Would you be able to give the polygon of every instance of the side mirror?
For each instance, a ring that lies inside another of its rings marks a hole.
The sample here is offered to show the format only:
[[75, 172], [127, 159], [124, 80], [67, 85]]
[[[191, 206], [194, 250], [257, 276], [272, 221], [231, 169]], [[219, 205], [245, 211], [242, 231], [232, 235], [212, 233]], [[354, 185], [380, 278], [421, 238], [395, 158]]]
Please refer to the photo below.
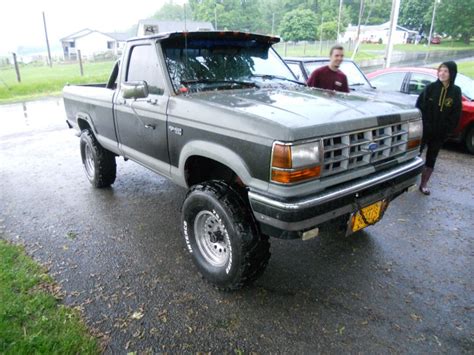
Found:
[[149, 91], [148, 86], [146, 81], [135, 81], [133, 82], [127, 82], [122, 84], [121, 87], [122, 96], [124, 99], [128, 99], [132, 98], [135, 99], [144, 98], [148, 97], [149, 93]]

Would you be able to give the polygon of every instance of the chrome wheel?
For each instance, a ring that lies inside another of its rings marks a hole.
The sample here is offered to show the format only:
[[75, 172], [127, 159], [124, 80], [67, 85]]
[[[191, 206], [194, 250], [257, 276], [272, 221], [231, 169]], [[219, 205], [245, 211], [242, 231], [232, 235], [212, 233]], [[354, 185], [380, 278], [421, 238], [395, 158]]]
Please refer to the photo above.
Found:
[[94, 178], [95, 172], [95, 167], [93, 153], [91, 148], [89, 144], [85, 144], [84, 155], [84, 166], [86, 173], [90, 179]]
[[196, 243], [204, 259], [214, 267], [221, 267], [227, 264], [230, 256], [230, 249], [231, 251], [230, 240], [227, 231], [222, 221], [209, 211], [206, 210], [199, 212], [195, 219], [194, 226], [194, 231], [196, 238]]

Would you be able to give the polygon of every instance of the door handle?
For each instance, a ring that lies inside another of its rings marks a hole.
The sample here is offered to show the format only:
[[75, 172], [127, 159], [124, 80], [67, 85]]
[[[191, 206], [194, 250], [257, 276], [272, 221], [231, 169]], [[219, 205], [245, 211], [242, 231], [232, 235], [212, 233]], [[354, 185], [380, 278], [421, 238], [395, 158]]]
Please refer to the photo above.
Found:
[[156, 127], [155, 125], [149, 124], [145, 124], [145, 128], [152, 129], [154, 130]]

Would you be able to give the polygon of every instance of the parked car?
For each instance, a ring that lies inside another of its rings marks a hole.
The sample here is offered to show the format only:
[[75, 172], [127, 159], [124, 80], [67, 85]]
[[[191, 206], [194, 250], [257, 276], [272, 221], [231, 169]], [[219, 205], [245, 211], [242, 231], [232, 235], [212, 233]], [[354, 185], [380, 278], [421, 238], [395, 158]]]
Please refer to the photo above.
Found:
[[[289, 57], [283, 59], [295, 75], [299, 81], [306, 83], [306, 82], [313, 71], [318, 68], [329, 64], [329, 61], [327, 57]], [[372, 90], [373, 88], [369, 80], [368, 79], [356, 63], [352, 60], [344, 59], [340, 67], [340, 70], [345, 73], [348, 79], [349, 89], [358, 91], [363, 90]]]
[[[386, 91], [397, 91], [405, 94], [409, 96], [413, 105], [416, 103], [416, 99], [426, 86], [437, 79], [437, 69], [429, 68], [405, 67], [407, 68], [391, 68], [379, 70], [368, 74], [367, 76], [372, 84], [379, 90]], [[463, 96], [462, 107], [462, 115], [459, 124], [453, 133], [451, 139], [463, 142], [470, 153], [474, 155], [474, 80], [458, 72], [455, 83], [461, 88]]]
[[431, 40], [431, 44], [441, 44], [441, 38], [439, 37], [433, 37]]
[[279, 38], [239, 32], [170, 32], [128, 40], [121, 61], [115, 65], [107, 84], [66, 85], [63, 92], [68, 126], [76, 129], [80, 139], [80, 154], [87, 178], [95, 188], [112, 186], [116, 178], [116, 157], [120, 156], [140, 164], [180, 185], [189, 189], [181, 209], [181, 229], [184, 244], [197, 267], [204, 277], [219, 288], [227, 290], [238, 288], [256, 279], [264, 270], [270, 257], [268, 237], [309, 240], [331, 225], [352, 233], [380, 221], [391, 201], [414, 186], [424, 163], [418, 155], [422, 131], [421, 113], [414, 107], [366, 97], [309, 88], [294, 79], [294, 75], [272, 47]]

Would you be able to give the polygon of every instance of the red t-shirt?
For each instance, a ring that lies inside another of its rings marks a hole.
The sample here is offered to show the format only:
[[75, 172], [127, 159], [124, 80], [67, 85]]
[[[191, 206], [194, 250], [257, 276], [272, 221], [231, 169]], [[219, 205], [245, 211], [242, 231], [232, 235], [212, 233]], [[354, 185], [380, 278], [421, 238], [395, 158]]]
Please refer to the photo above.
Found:
[[340, 70], [334, 71], [327, 66], [324, 66], [315, 70], [314, 70], [310, 77], [308, 78], [307, 85], [311, 87], [315, 87], [328, 90], [332, 90], [349, 93], [349, 89], [346, 75]]

